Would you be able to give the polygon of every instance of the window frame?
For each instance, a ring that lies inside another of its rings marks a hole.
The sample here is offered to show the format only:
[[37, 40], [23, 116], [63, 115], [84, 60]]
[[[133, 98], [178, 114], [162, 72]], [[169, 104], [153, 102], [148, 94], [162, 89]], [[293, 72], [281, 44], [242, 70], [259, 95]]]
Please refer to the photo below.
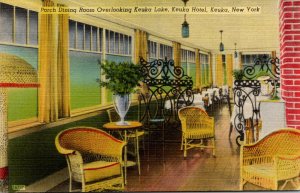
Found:
[[[11, 41], [1, 41], [0, 39], [0, 44], [3, 45], [9, 45], [25, 47], [38, 48], [39, 40], [38, 33], [39, 35], [39, 12], [36, 11], [31, 9], [19, 6], [17, 6], [1, 2], [0, 3], [0, 7], [1, 7], [3, 3], [4, 5], [12, 8], [12, 18], [11, 29], [12, 27], [11, 34], [12, 32], [11, 37], [12, 37]], [[26, 28], [25, 43], [18, 43], [17, 40], [16, 36], [17, 32], [17, 28], [16, 24], [17, 18], [17, 14], [16, 12], [18, 9], [27, 11], [26, 12]], [[30, 27], [32, 21], [30, 15], [32, 13], [38, 14], [37, 15], [36, 20], [37, 18], [36, 25], [37, 30], [36, 37], [36, 44], [32, 44], [31, 41], [31, 36], [30, 31], [31, 33]]]
[[[121, 56], [132, 57], [132, 51], [131, 47], [132, 43], [132, 36], [124, 33], [113, 31], [114, 30], [105, 29], [106, 48], [105, 53], [107, 55], [112, 55]], [[121, 42], [121, 37], [123, 37], [122, 40]], [[119, 36], [118, 37], [118, 38], [115, 37]], [[116, 42], [117, 40], [117, 44]]]
[[[69, 24], [70, 26], [70, 22], [75, 22], [75, 41], [74, 39], [75, 48], [71, 47], [69, 43], [69, 50], [72, 51], [86, 52], [95, 53], [102, 53], [103, 40], [102, 36], [103, 32], [103, 28], [81, 22], [73, 19], [69, 19]], [[78, 23], [83, 25], [83, 49], [80, 48], [79, 50], [78, 45]], [[86, 34], [86, 28], [89, 28], [90, 30], [89, 44], [89, 48], [86, 47], [86, 39], [87, 41]], [[94, 40], [93, 29], [96, 29], [96, 40]], [[97, 46], [96, 50], [93, 50], [93, 46], [95, 45]], [[69, 33], [70, 35], [70, 32]]]

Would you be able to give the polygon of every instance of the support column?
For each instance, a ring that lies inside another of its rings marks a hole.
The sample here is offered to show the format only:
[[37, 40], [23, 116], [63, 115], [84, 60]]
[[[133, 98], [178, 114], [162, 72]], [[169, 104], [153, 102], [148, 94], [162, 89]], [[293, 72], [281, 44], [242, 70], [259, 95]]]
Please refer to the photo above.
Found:
[[281, 72], [281, 91], [282, 97], [286, 102], [286, 117], [287, 127], [291, 127], [295, 128], [300, 129], [300, 34], [300, 0], [280, 0], [280, 13], [279, 17], [280, 23], [280, 50]]
[[210, 51], [209, 56], [209, 77], [208, 81], [210, 85], [213, 85], [213, 65], [212, 60], [213, 62], [212, 58], [212, 54]]
[[215, 67], [216, 71], [216, 85], [219, 87], [223, 85], [223, 74], [222, 59], [222, 54], [217, 54], [216, 57], [216, 69]]
[[200, 77], [201, 79], [200, 70], [200, 56], [199, 49], [195, 49], [195, 55], [196, 71], [196, 87], [197, 89], [201, 89], [201, 81]]
[[[107, 105], [108, 103], [107, 96], [108, 98], [108, 91], [109, 91], [108, 89], [104, 87], [100, 87], [101, 99], [101, 105]], [[102, 39], [103, 37], [102, 44], [102, 55], [101, 60], [103, 63], [106, 59], [106, 29], [103, 29], [103, 33], [101, 34], [103, 34]], [[104, 81], [106, 76], [102, 75], [101, 69], [100, 71], [100, 81]], [[99, 45], [100, 47], [100, 44]]]
[[216, 80], [216, 54], [212, 54], [212, 59], [211, 57], [212, 61], [212, 81], [214, 86], [216, 86], [217, 85]]
[[233, 87], [233, 73], [232, 75], [233, 71], [233, 55], [231, 54], [227, 54], [226, 57], [226, 63], [227, 79], [227, 85], [231, 87]]
[[7, 127], [8, 129], [7, 115], [7, 89], [5, 88], [0, 88], [0, 192], [8, 192], [8, 158], [7, 154], [8, 150], [7, 151], [8, 144]]

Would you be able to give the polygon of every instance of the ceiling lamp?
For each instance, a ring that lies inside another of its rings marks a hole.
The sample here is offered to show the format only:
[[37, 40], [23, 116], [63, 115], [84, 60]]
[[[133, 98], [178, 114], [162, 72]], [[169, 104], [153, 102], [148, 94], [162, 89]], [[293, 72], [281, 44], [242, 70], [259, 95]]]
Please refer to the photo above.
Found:
[[222, 36], [223, 30], [220, 30], [221, 36], [221, 40], [220, 44], [219, 49], [221, 52], [224, 51], [224, 44], [222, 42]]
[[238, 56], [238, 52], [237, 54], [236, 47], [237, 43], [235, 43], [235, 48], [234, 57], [237, 58]]
[[184, 2], [184, 6], [186, 6], [186, 3], [190, 0], [181, 0]]
[[[184, 22], [182, 24], [182, 31], [181, 29], [182, 33], [182, 38], [188, 38], [189, 36], [189, 25], [187, 21], [186, 20], [186, 13], [184, 16]], [[189, 1], [187, 0], [181, 0], [184, 2], [184, 6], [186, 6], [186, 3]]]
[[188, 38], [189, 36], [189, 25], [186, 20], [186, 13], [184, 16], [184, 22], [182, 24], [182, 37], [184, 38]]

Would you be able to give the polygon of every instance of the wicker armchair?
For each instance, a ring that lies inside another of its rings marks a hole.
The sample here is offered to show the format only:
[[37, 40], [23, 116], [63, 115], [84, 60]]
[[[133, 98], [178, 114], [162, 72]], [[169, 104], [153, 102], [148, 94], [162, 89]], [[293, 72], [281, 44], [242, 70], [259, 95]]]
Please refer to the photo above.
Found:
[[[214, 122], [214, 118], [208, 116], [206, 112], [202, 108], [196, 107], [184, 107], [186, 108], [181, 108], [178, 112], [179, 118], [181, 122], [182, 129], [182, 133], [181, 150], [185, 149], [184, 150], [184, 157], [188, 156], [187, 155], [187, 150], [195, 147], [204, 148], [204, 147], [213, 149], [213, 154], [215, 157], [215, 135]], [[206, 139], [211, 139], [212, 144], [210, 145], [205, 145], [204, 141], [202, 141]], [[196, 141], [199, 140], [201, 141], [198, 143], [193, 143], [191, 142]]]
[[[248, 182], [260, 186], [264, 188], [274, 190], [283, 189], [287, 182], [291, 182], [295, 187], [299, 189], [300, 159], [300, 131], [295, 129], [282, 129], [274, 132], [268, 135], [259, 141], [253, 144], [249, 145], [245, 145], [241, 147], [241, 180], [240, 187], [243, 191], [244, 185]], [[284, 181], [284, 184], [279, 188], [277, 183], [280, 181]]]
[[55, 144], [58, 151], [66, 156], [69, 172], [69, 191], [72, 192], [72, 181], [81, 182], [82, 186], [82, 192], [86, 192], [94, 190], [115, 189], [124, 189], [123, 171], [122, 162], [122, 153], [125, 143], [117, 139], [105, 132], [99, 129], [88, 127], [78, 127], [61, 131], [56, 137]]

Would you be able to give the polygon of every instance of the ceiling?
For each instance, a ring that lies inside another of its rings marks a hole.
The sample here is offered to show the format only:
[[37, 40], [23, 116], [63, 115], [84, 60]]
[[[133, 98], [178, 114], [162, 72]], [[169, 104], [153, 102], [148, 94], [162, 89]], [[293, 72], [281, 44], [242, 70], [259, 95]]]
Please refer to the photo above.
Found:
[[[97, 17], [108, 19], [115, 22], [128, 24], [128, 21], [131, 26], [143, 29], [150, 33], [160, 35], [172, 40], [178, 41], [187, 45], [193, 45], [201, 48], [205, 48], [217, 53], [220, 40], [220, 30], [223, 29], [223, 41], [226, 52], [233, 52], [235, 41], [237, 44], [237, 49], [244, 52], [255, 51], [266, 51], [279, 50], [279, 27], [278, 4], [278, 0], [189, 0], [186, 6], [209, 7], [230, 7], [235, 6], [240, 7], [253, 6], [257, 6], [261, 7], [261, 14], [206, 14], [187, 14], [187, 20], [190, 25], [190, 38], [181, 38], [181, 25], [184, 20], [184, 14], [114, 14], [110, 15], [106, 14], [97, 14]], [[183, 6], [182, 0], [94, 0], [57, 0], [71, 7], [76, 6], [99, 7], [99, 6], [108, 7], [133, 6], [153, 6]]]

